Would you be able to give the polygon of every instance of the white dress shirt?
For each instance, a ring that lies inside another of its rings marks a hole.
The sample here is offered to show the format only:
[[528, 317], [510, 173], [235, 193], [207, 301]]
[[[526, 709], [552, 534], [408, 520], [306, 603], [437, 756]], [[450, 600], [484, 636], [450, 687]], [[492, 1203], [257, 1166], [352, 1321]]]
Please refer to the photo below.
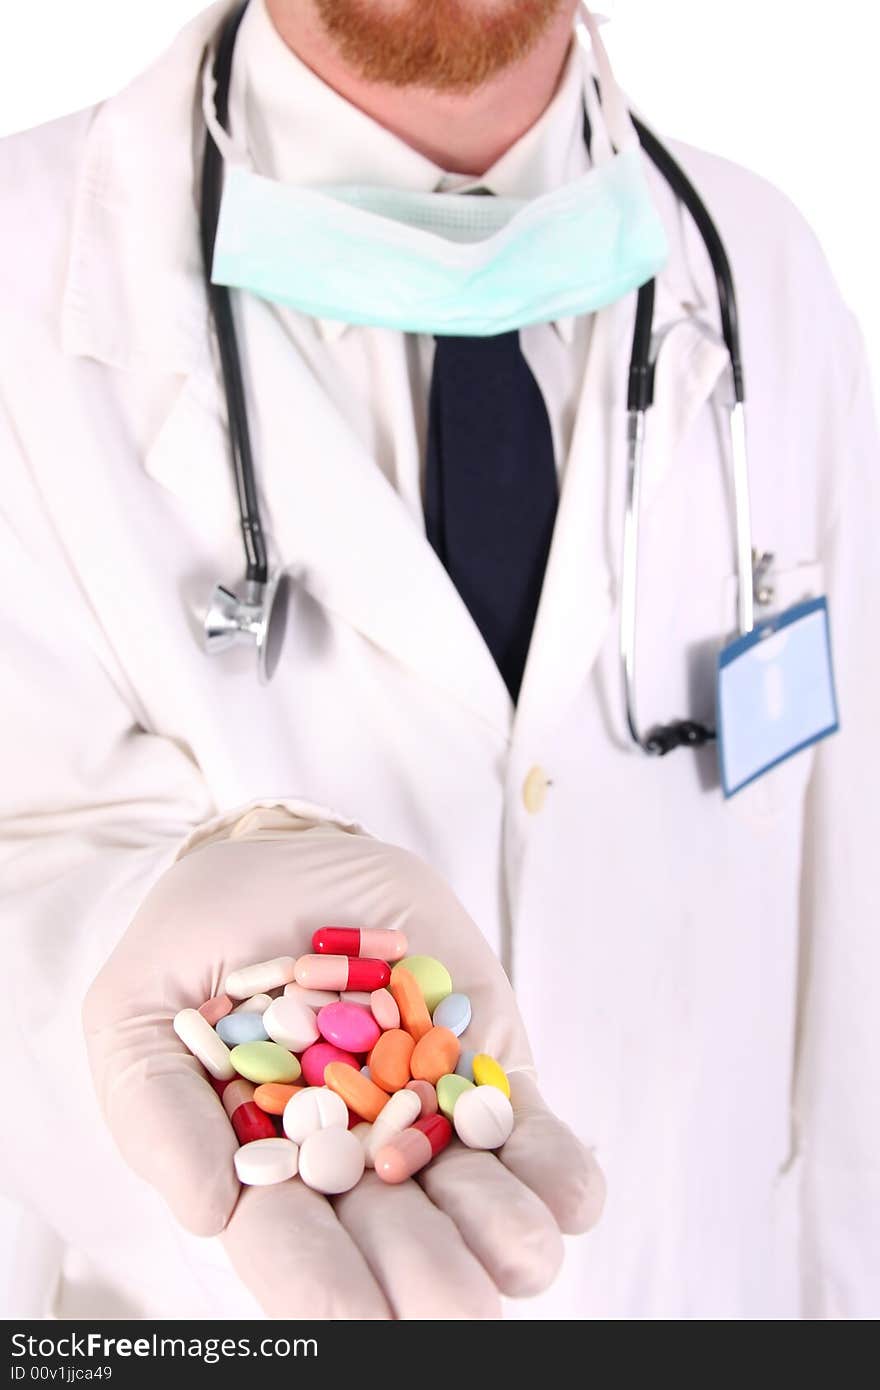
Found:
[[[276, 31], [263, 0], [254, 0], [244, 16], [237, 40], [230, 93], [230, 127], [237, 144], [245, 146], [258, 173], [292, 184], [362, 183], [408, 190], [463, 192], [480, 186], [497, 195], [535, 197], [577, 177], [590, 166], [583, 136], [583, 88], [586, 70], [581, 50], [574, 43], [553, 99], [537, 122], [479, 179], [449, 174], [333, 90], [296, 56]], [[423, 525], [423, 467], [434, 343], [431, 337], [315, 319], [275, 305], [294, 344], [418, 522]], [[571, 442], [577, 401], [585, 365], [591, 319], [585, 316], [521, 329], [521, 346], [547, 405], [558, 471], [562, 472]]]

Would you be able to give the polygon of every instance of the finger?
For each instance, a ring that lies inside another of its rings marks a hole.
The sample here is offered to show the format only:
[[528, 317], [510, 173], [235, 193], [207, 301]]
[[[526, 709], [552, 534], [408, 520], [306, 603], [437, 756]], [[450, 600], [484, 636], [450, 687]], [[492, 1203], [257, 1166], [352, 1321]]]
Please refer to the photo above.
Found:
[[254, 1294], [270, 1318], [355, 1320], [388, 1320], [392, 1312], [363, 1255], [340, 1223], [329, 1202], [296, 1178], [274, 1186], [244, 1188], [222, 1240], [236, 1271]]
[[410, 1180], [394, 1186], [382, 1182], [373, 1171], [367, 1171], [358, 1186], [335, 1200], [336, 1214], [361, 1251], [383, 1290], [396, 1318], [406, 1320], [433, 1319], [495, 1319], [502, 1316], [498, 1292], [448, 1216], [433, 1205], [417, 1184]]
[[224, 1228], [237, 1202], [239, 1187], [232, 1158], [239, 1144], [219, 1098], [198, 1062], [179, 1042], [169, 1022], [159, 1025], [152, 1015], [105, 1028], [87, 1029], [86, 1038], [98, 1096], [114, 1140], [128, 1164], [164, 1197], [178, 1221], [196, 1235], [216, 1235]]
[[547, 1109], [533, 1081], [524, 1073], [512, 1073], [509, 1078], [516, 1121], [512, 1134], [498, 1154], [503, 1164], [535, 1193], [547, 1205], [564, 1234], [578, 1234], [590, 1229], [600, 1218], [605, 1198], [605, 1179], [593, 1155], [561, 1121]]
[[562, 1265], [564, 1249], [559, 1227], [547, 1206], [534, 1192], [505, 1168], [492, 1153], [470, 1150], [456, 1143], [437, 1156], [418, 1178], [421, 1185], [434, 1204], [452, 1219], [469, 1249], [473, 1252], [502, 1294], [513, 1297], [531, 1296], [549, 1287]]

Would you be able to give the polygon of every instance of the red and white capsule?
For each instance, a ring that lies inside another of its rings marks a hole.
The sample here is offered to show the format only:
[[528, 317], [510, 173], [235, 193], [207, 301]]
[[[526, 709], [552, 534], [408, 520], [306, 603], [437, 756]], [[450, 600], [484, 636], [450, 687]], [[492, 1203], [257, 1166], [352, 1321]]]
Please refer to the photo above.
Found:
[[240, 1144], [244, 1145], [257, 1140], [277, 1137], [277, 1131], [270, 1115], [261, 1109], [253, 1100], [255, 1088], [251, 1083], [243, 1079], [237, 1079], [228, 1083], [222, 1093], [222, 1102]]
[[314, 954], [301, 957], [296, 961], [295, 980], [303, 988], [312, 990], [361, 991], [370, 992], [387, 986], [390, 980], [390, 968], [386, 962], [378, 959], [351, 957], [339, 954]]
[[378, 1150], [375, 1159], [375, 1169], [378, 1176], [386, 1183], [395, 1184], [402, 1182], [425, 1167], [431, 1160], [449, 1144], [452, 1136], [452, 1126], [446, 1117], [438, 1113], [416, 1120], [414, 1124], [400, 1133]]
[[403, 958], [407, 951], [407, 939], [401, 931], [386, 929], [369, 929], [363, 930], [328, 926], [317, 929], [313, 934], [312, 943], [313, 952], [324, 955], [331, 954], [350, 957], [373, 958], [394, 963]]

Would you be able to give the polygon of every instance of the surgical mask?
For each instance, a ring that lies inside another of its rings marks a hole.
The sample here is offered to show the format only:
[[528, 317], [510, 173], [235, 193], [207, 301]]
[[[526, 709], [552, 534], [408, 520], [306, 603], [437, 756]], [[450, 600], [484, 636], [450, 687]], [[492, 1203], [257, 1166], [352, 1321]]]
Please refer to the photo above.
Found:
[[205, 119], [225, 159], [225, 176], [211, 279], [321, 319], [437, 335], [484, 336], [596, 311], [643, 284], [664, 265], [668, 252], [665, 233], [647, 188], [638, 140], [592, 16], [584, 12], [600, 79], [601, 105], [591, 77], [586, 77], [584, 99], [590, 124], [592, 168], [582, 176], [534, 200], [411, 192], [377, 187], [325, 186], [319, 188], [285, 184], [258, 175], [216, 120], [209, 68], [204, 87]]

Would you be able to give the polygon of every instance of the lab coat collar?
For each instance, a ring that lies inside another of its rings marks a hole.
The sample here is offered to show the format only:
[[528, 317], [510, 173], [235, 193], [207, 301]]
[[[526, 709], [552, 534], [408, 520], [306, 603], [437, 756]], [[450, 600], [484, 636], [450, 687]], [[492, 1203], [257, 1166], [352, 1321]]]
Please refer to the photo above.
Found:
[[122, 92], [97, 108], [87, 138], [75, 199], [71, 252], [62, 306], [61, 337], [63, 350], [124, 368], [189, 373], [208, 352], [207, 313], [199, 243], [197, 173], [202, 159], [190, 133], [199, 128], [196, 116], [201, 97], [201, 65], [207, 44], [214, 38], [231, 6], [230, 0], [219, 0], [185, 27], [166, 54]]
[[[313, 435], [332, 439], [317, 468], [303, 428], [276, 469], [261, 442], [256, 446], [277, 532], [276, 559], [293, 564], [303, 585], [376, 644], [468, 707], [505, 737], [537, 738], [575, 693], [594, 660], [615, 600], [618, 536], [609, 534], [600, 481], [606, 473], [623, 477], [622, 423], [634, 295], [597, 314], [548, 569], [517, 712], [465, 607], [414, 520], [361, 446], [345, 429], [305, 369], [299, 374], [297, 419], [313, 414]], [[193, 154], [180, 132], [193, 130], [195, 104], [200, 98], [200, 60], [229, 6], [222, 0], [188, 26], [166, 57], [122, 94], [99, 108], [91, 127], [79, 182], [70, 264], [62, 311], [64, 349], [120, 367], [186, 378], [144, 461], [148, 473], [182, 500], [199, 526], [210, 524], [234, 541], [237, 525], [223, 424], [224, 409], [211, 348], [199, 253]], [[722, 350], [694, 330], [671, 335], [658, 378], [651, 434], [658, 443], [646, 458], [645, 507], [649, 508], [692, 417], [717, 380], [726, 360]], [[657, 284], [656, 325], [688, 319], [694, 304], [713, 304], [714, 284], [699, 256], [690, 267], [683, 253], [680, 215], [659, 176], [650, 175], [672, 244], [672, 259]], [[357, 528], [338, 525], [340, 505]]]

